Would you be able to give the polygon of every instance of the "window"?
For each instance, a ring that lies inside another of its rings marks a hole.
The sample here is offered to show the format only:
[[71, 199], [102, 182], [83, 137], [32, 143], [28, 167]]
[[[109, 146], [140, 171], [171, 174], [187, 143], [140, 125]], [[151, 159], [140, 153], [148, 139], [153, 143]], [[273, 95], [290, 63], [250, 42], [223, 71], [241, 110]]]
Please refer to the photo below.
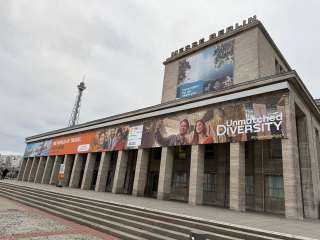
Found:
[[176, 188], [182, 188], [187, 187], [188, 183], [186, 182], [188, 181], [187, 177], [187, 173], [185, 172], [175, 172], [173, 178], [173, 187]]
[[254, 181], [253, 176], [246, 176], [245, 179], [245, 191], [247, 195], [254, 195]]
[[277, 139], [273, 139], [275, 140], [270, 140], [269, 150], [270, 152], [270, 158], [274, 160], [275, 159], [281, 160], [282, 162], [282, 147], [281, 140]]
[[283, 73], [284, 71], [283, 67], [281, 65], [277, 60], [276, 58], [275, 61], [275, 66], [276, 74]]
[[267, 176], [266, 183], [267, 184], [266, 189], [266, 196], [272, 198], [283, 199], [284, 197], [283, 176]]
[[215, 192], [215, 188], [216, 176], [214, 173], [205, 173], [204, 176], [203, 190], [206, 192]]
[[253, 105], [252, 103], [246, 103], [245, 105], [245, 109], [246, 119], [249, 119], [253, 117], [254, 116], [254, 112]]
[[267, 103], [266, 106], [266, 110], [268, 114], [274, 113], [278, 111], [277, 108], [277, 107], [276, 103]]

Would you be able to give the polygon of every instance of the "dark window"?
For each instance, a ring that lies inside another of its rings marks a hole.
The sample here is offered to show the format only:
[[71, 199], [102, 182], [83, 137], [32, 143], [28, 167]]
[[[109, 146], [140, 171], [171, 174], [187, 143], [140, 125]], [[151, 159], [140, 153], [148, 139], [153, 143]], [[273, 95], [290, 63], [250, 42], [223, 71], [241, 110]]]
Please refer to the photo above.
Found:
[[283, 199], [284, 197], [283, 176], [275, 176], [270, 175], [268, 176], [267, 177], [267, 182], [266, 180], [267, 185], [266, 190], [266, 197], [278, 199]]
[[187, 181], [188, 181], [187, 173], [185, 172], [174, 172], [173, 181], [173, 187], [176, 188], [183, 188], [187, 187], [188, 183]]
[[203, 190], [206, 192], [215, 192], [215, 188], [216, 176], [214, 173], [205, 173], [204, 175], [204, 179]]
[[282, 147], [281, 140], [272, 140], [271, 139], [269, 147], [270, 146], [269, 150], [270, 152], [270, 157], [272, 160], [276, 159], [282, 161]]
[[252, 175], [250, 176], [246, 176], [245, 179], [245, 191], [247, 195], [254, 195], [254, 180]]

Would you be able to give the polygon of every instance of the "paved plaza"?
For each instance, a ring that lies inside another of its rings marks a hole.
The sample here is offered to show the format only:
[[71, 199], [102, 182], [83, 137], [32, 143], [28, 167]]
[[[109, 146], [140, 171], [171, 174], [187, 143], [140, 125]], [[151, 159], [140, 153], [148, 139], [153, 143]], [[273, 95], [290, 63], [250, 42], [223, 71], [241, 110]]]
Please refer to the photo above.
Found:
[[44, 212], [15, 202], [4, 198], [0, 198], [0, 240], [58, 240], [62, 239], [69, 240], [114, 240], [117, 239], [89, 228], [60, 218]]
[[69, 188], [60, 188], [50, 185], [37, 184], [11, 180], [7, 180], [4, 182], [25, 186], [71, 195], [92, 199], [117, 203], [155, 210], [175, 214], [183, 215], [214, 221], [222, 222], [230, 224], [239, 225], [250, 228], [256, 228], [270, 231], [302, 236], [316, 239], [320, 239], [320, 233], [319, 229], [320, 225], [320, 220], [303, 220], [305, 221], [287, 219], [282, 216], [274, 215], [267, 215], [262, 213], [246, 212], [239, 212], [231, 210], [209, 206], [192, 206], [186, 203], [159, 200], [150, 198], [140, 197], [136, 197], [129, 195], [119, 194], [115, 194], [104, 192], [98, 192]]

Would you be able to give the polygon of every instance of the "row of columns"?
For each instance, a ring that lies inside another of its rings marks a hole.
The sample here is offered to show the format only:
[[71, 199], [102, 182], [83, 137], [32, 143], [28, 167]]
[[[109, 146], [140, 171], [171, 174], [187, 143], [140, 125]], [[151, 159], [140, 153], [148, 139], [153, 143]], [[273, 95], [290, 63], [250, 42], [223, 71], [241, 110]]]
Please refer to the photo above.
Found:
[[[47, 184], [56, 184], [58, 180], [59, 165], [65, 163], [65, 174], [64, 185], [74, 188], [81, 186], [81, 189], [87, 190], [90, 189], [96, 157], [94, 153], [87, 153], [84, 172], [81, 184], [80, 183], [80, 173], [83, 167], [82, 165], [84, 160], [80, 154], [76, 154], [72, 166], [71, 155], [28, 158], [21, 166], [21, 170], [18, 176], [18, 180]], [[230, 183], [229, 190], [230, 194], [229, 203], [230, 208], [239, 211], [245, 211], [245, 143], [230, 143]], [[283, 148], [284, 174], [284, 179], [286, 216], [292, 218], [301, 218], [300, 207], [301, 201], [297, 189], [300, 186], [295, 184], [297, 179], [296, 173], [297, 169], [290, 159], [295, 158], [296, 150], [285, 138], [282, 142]], [[204, 162], [205, 145], [192, 145], [191, 154], [190, 172], [189, 193], [189, 203], [193, 205], [199, 205], [203, 203]], [[162, 147], [157, 198], [162, 200], [169, 199], [171, 188], [173, 163], [174, 159], [174, 147]], [[139, 149], [138, 151], [132, 195], [136, 196], [143, 196], [147, 182], [148, 165], [150, 149]], [[128, 160], [128, 151], [119, 151], [118, 154], [112, 189], [112, 193], [122, 193]], [[100, 192], [105, 190], [110, 164], [111, 156], [112, 152], [102, 152], [96, 183], [95, 190]], [[288, 164], [292, 164], [291, 168]]]

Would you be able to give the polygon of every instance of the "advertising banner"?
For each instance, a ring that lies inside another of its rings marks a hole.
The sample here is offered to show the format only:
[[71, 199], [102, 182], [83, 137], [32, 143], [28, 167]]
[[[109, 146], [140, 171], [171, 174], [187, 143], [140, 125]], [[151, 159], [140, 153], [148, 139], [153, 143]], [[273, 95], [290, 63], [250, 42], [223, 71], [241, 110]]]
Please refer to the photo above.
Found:
[[179, 61], [178, 76], [178, 83], [176, 95], [176, 98], [185, 98], [200, 94], [221, 90], [233, 84], [234, 66], [234, 40], [229, 40], [207, 48], [196, 54]]
[[65, 137], [61, 137], [53, 139], [52, 144], [52, 146], [49, 152], [49, 155], [55, 155], [74, 154], [84, 152], [89, 152], [90, 148], [90, 144], [96, 133], [92, 132], [85, 132], [87, 133], [83, 133], [72, 135], [70, 135]]
[[129, 134], [128, 133], [127, 148], [129, 149], [133, 149], [138, 148], [141, 144], [143, 128], [143, 125], [137, 125], [139, 126], [130, 127]]
[[268, 139], [275, 138], [281, 138], [286, 136], [284, 116], [285, 116], [284, 101], [286, 94], [281, 93], [270, 96], [263, 96], [245, 100], [205, 107], [198, 110], [175, 114], [170, 115], [162, 118], [154, 119], [144, 122], [144, 128], [142, 137], [141, 148], [147, 148], [165, 146], [218, 143]]
[[26, 157], [42, 156], [53, 155], [58, 155], [107, 151], [115, 151], [127, 149], [150, 148], [164, 146], [188, 145], [218, 143], [247, 141], [252, 140], [260, 140], [286, 137], [285, 114], [285, 100], [287, 97], [287, 93], [273, 93], [275, 94], [255, 97], [218, 104], [153, 118], [146, 119], [138, 124], [129, 124], [116, 127], [109, 127], [82, 133], [56, 138], [46, 141], [28, 144], [25, 153]]
[[98, 130], [95, 135], [91, 143], [91, 147], [90, 148], [92, 152], [105, 151], [123, 150], [128, 148], [132, 149], [136, 149], [140, 146], [142, 134], [143, 125], [132, 126], [127, 125], [114, 128], [106, 128]]
[[64, 179], [65, 168], [65, 164], [60, 164], [58, 176], [58, 180], [61, 181], [65, 180]]
[[52, 140], [48, 140], [44, 141], [35, 143], [28, 143], [25, 150], [24, 157], [33, 157], [44, 156], [48, 156], [48, 154], [52, 144]]

